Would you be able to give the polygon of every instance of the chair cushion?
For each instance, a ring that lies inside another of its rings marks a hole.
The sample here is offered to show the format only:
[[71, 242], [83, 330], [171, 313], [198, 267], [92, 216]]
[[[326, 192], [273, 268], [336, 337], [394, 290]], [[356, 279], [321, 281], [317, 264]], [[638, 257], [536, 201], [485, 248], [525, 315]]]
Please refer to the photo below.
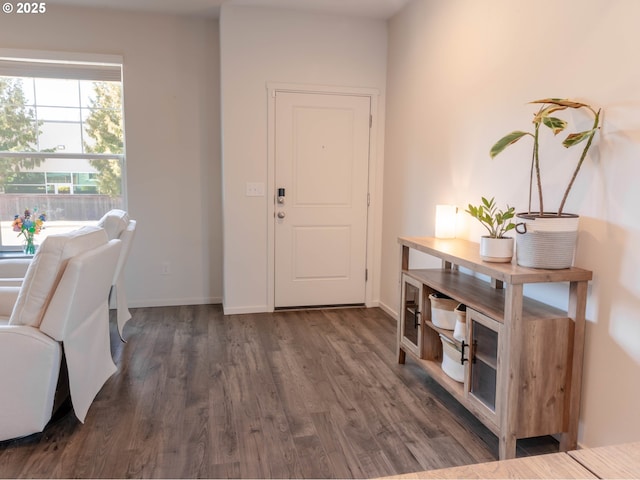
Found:
[[0, 280], [5, 279], [18, 279], [22, 280], [25, 275], [32, 258], [3, 258], [0, 262]]
[[96, 226], [86, 226], [79, 229], [63, 234], [50, 235], [44, 239], [37, 251], [27, 271], [9, 321], [9, 325], [28, 325], [36, 328], [40, 326], [44, 313], [69, 259], [74, 256], [107, 243], [107, 235], [105, 230]]
[[127, 227], [129, 223], [129, 217], [127, 212], [119, 209], [113, 209], [108, 212], [98, 221], [97, 226], [105, 229], [109, 240], [118, 239], [120, 235]]

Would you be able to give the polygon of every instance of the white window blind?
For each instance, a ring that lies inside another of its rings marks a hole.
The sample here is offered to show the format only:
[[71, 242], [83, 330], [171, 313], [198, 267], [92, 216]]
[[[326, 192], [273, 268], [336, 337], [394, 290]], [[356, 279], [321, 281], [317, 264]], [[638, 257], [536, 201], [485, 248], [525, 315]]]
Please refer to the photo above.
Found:
[[62, 62], [58, 61], [54, 62], [49, 61], [29, 60], [19, 60], [4, 58], [0, 58], [0, 76], [19, 77], [54, 78], [61, 79], [73, 79], [97, 81], [122, 81], [122, 72], [121, 65], [90, 63]]
[[14, 77], [28, 77], [89, 80], [96, 81], [122, 81], [122, 70], [123, 58], [118, 55], [96, 54], [68, 52], [42, 51], [0, 48], [0, 75]]

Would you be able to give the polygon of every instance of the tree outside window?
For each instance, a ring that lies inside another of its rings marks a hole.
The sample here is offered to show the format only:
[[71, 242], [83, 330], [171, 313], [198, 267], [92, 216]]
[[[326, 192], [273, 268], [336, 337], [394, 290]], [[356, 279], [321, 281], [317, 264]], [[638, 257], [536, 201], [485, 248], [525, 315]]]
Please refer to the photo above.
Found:
[[[85, 141], [84, 148], [87, 153], [105, 153], [122, 154], [124, 146], [122, 126], [121, 85], [107, 82], [94, 82], [94, 98], [90, 99], [91, 113], [86, 121], [86, 132], [95, 142], [92, 146]], [[90, 160], [91, 165], [98, 171], [98, 184], [100, 192], [112, 196], [116, 196], [121, 194], [122, 179], [120, 162], [112, 159], [98, 160]]]
[[[23, 152], [30, 152], [35, 151], [40, 124], [36, 120], [34, 109], [27, 107], [21, 80], [16, 78], [0, 77], [0, 151]], [[23, 169], [31, 169], [41, 164], [41, 160], [36, 158], [0, 158], [0, 188], [4, 187], [5, 182], [14, 174]]]

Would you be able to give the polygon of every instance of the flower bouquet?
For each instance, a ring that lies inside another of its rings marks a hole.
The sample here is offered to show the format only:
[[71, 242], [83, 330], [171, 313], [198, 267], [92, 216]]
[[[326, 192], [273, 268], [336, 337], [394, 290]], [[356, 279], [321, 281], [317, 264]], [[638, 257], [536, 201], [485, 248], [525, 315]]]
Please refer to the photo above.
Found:
[[37, 215], [37, 207], [33, 211], [33, 212], [26, 208], [22, 216], [16, 214], [12, 225], [13, 231], [18, 232], [18, 236], [23, 235], [25, 240], [23, 247], [24, 253], [33, 255], [35, 253], [34, 236], [39, 233], [44, 227], [43, 225], [46, 220], [46, 216], [44, 213]]

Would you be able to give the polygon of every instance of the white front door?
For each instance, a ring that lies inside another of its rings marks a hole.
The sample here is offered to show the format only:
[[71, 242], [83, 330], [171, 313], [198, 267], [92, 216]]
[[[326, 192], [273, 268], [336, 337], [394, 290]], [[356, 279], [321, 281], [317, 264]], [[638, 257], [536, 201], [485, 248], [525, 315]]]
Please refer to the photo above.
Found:
[[365, 300], [365, 286], [370, 116], [371, 105], [369, 96], [277, 92], [275, 103], [275, 189], [276, 195], [275, 220], [275, 307], [363, 304]]

